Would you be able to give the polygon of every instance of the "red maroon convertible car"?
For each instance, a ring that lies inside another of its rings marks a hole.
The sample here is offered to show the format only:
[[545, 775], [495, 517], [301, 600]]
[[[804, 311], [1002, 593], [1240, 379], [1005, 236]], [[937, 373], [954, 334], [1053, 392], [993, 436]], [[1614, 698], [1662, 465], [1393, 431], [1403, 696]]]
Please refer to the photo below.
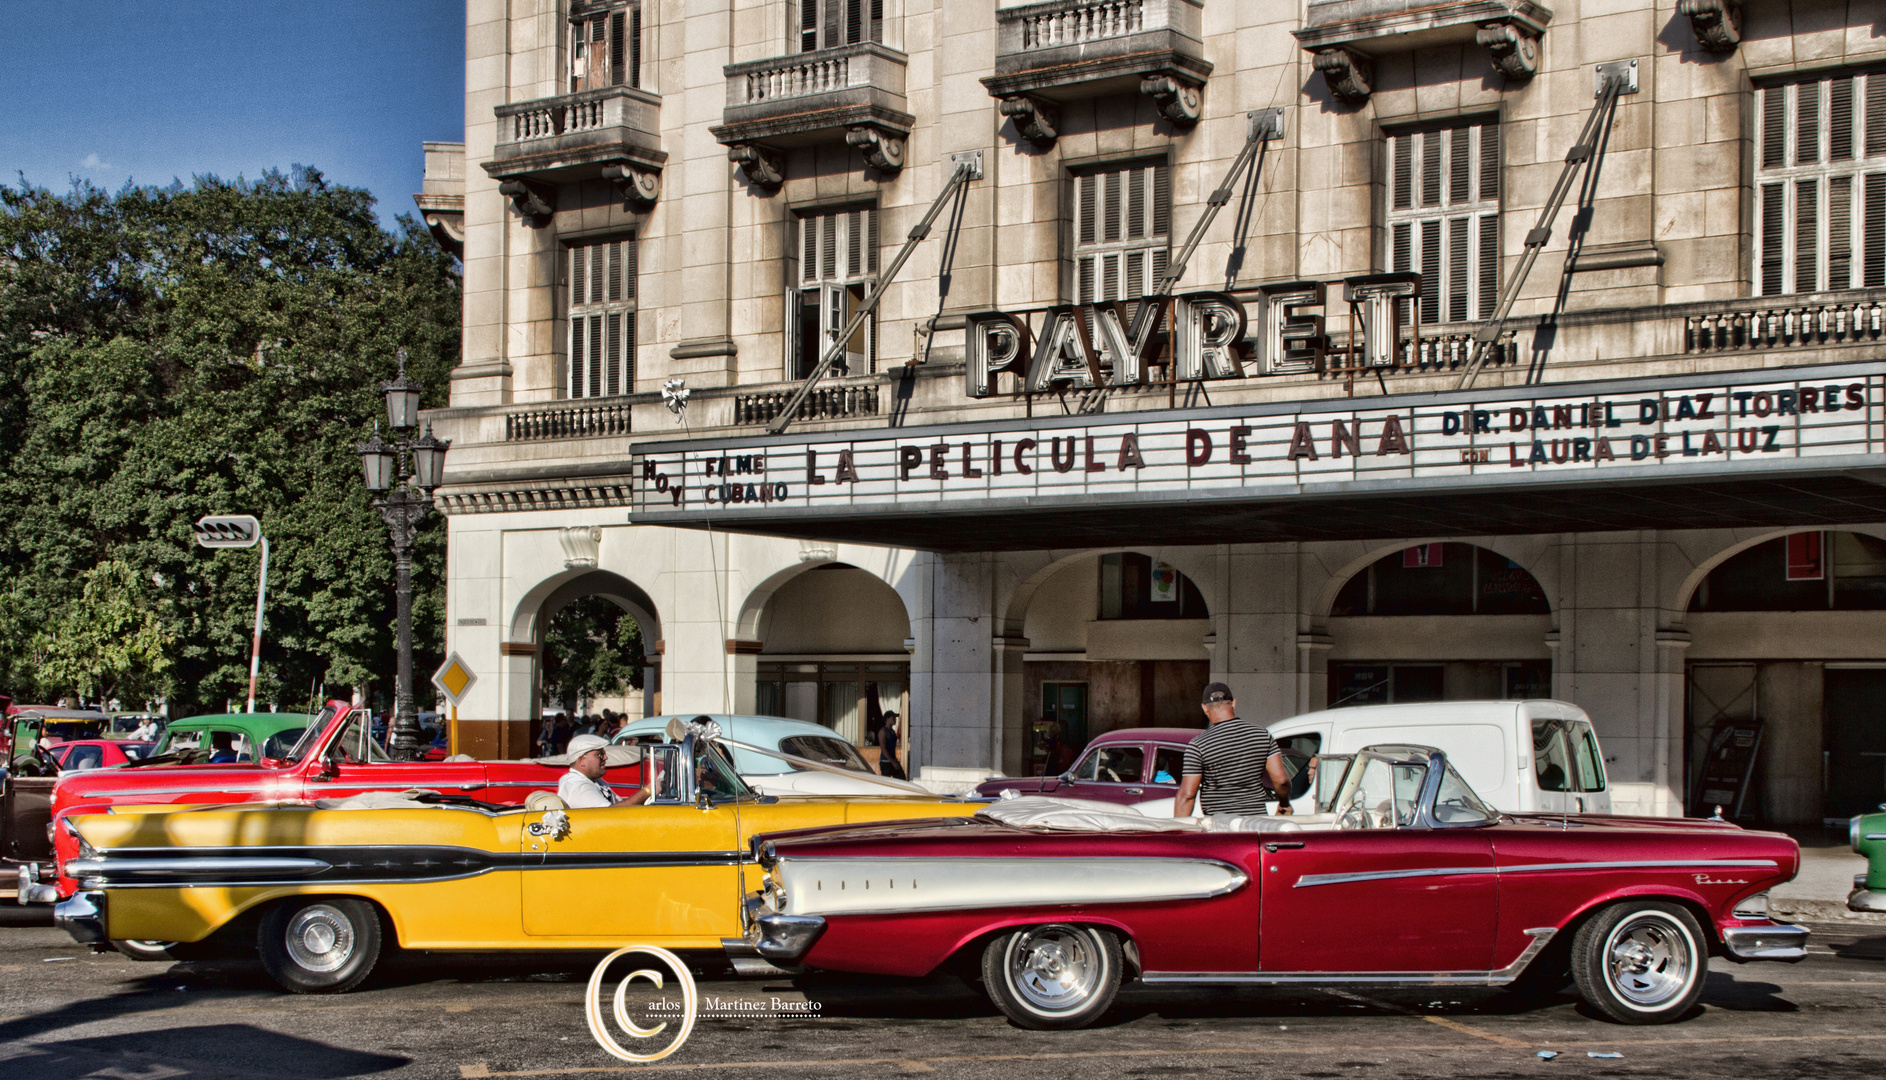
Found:
[[[487, 803], [520, 804], [533, 792], [555, 789], [564, 768], [527, 760], [499, 761], [458, 760], [401, 762], [392, 760], [370, 731], [367, 712], [335, 699], [326, 704], [283, 758], [264, 758], [258, 763], [207, 765], [148, 764], [62, 775], [52, 793], [51, 828], [57, 867], [77, 856], [77, 839], [60, 824], [69, 815], [102, 812], [111, 806], [131, 804], [216, 804], [341, 798], [369, 791], [399, 791], [414, 788], [469, 795]], [[73, 895], [77, 882], [30, 863], [19, 870], [21, 902], [55, 902]], [[643, 784], [641, 764], [610, 767], [604, 779], [626, 795]]]
[[1354, 756], [1325, 813], [1181, 823], [1122, 814], [1117, 807], [1033, 798], [1003, 799], [969, 819], [780, 834], [757, 841], [765, 886], [750, 904], [754, 943], [769, 960], [831, 970], [921, 977], [954, 959], [977, 960], [994, 1004], [1024, 1028], [1080, 1028], [1104, 1014], [1125, 977], [1155, 984], [1490, 986], [1550, 993], [1572, 981], [1591, 1006], [1620, 1023], [1667, 1023], [1688, 1013], [1702, 992], [1709, 959], [1798, 961], [1805, 956], [1806, 930], [1736, 913], [1737, 903], [1794, 877], [1800, 848], [1786, 835], [1744, 831], [1727, 822], [1590, 816], [1510, 816], [1487, 809], [1437, 750], [1377, 746]]

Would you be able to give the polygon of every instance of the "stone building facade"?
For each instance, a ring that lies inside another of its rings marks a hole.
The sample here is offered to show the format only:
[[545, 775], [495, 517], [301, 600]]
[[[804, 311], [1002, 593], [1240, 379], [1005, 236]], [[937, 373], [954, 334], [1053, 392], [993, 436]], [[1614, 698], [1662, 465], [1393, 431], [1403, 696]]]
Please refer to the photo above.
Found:
[[[1248, 717], [1269, 721], [1336, 703], [1525, 696], [1573, 700], [1595, 718], [1618, 810], [1665, 814], [1700, 805], [1711, 748], [1758, 736], [1743, 814], [1807, 824], [1886, 798], [1886, 362], [1886, 47], [1873, 6], [1847, 0], [1312, 0], [1055, 0], [1009, 5], [901, 0], [469, 0], [465, 147], [428, 144], [425, 211], [442, 243], [463, 244], [464, 358], [433, 428], [449, 439], [449, 644], [481, 675], [461, 714], [472, 752], [518, 754], [540, 709], [538, 654], [548, 617], [577, 596], [605, 595], [634, 614], [651, 642], [650, 711], [780, 713], [821, 721], [860, 741], [886, 710], [906, 717], [912, 772], [1037, 771], [1062, 743], [1135, 724], [1195, 724], [1201, 683], [1227, 680]], [[1165, 302], [1134, 319], [1210, 215]], [[826, 357], [836, 362], [782, 426], [800, 382]], [[934, 225], [897, 270], [908, 233], [934, 209]]]

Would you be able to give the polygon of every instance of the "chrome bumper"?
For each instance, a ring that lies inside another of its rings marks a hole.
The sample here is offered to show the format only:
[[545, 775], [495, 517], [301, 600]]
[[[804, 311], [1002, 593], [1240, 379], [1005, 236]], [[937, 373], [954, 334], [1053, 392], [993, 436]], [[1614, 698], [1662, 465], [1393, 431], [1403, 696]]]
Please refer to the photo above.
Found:
[[41, 882], [42, 871], [38, 863], [26, 863], [18, 868], [17, 902], [22, 905], [55, 903], [58, 899], [58, 891], [56, 885]]
[[1795, 962], [1805, 959], [1809, 931], [1802, 927], [1776, 924], [1765, 926], [1744, 926], [1727, 928], [1721, 932], [1725, 949], [1731, 959], [1738, 962], [1757, 961]]
[[774, 963], [795, 963], [809, 951], [826, 927], [826, 922], [822, 917], [785, 915], [771, 913], [758, 916], [754, 921], [760, 935], [753, 945], [762, 957]]
[[74, 940], [81, 944], [100, 945], [108, 943], [105, 912], [106, 900], [103, 891], [81, 891], [69, 899], [54, 905], [54, 920], [56, 925], [66, 930]]
[[1854, 877], [1854, 888], [1847, 900], [1847, 907], [1851, 910], [1859, 912], [1886, 912], [1886, 892], [1878, 892], [1870, 890], [1866, 887], [1867, 874], [1861, 874]]

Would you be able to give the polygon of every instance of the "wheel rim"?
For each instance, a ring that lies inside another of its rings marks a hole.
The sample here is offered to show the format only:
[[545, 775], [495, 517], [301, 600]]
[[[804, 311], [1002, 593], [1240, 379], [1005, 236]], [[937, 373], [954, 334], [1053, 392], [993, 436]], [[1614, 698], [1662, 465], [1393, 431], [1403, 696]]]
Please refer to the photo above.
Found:
[[356, 936], [351, 920], [339, 910], [326, 904], [316, 904], [301, 909], [290, 919], [285, 935], [285, 943], [288, 953], [297, 965], [310, 971], [331, 972], [345, 965], [354, 953]]
[[1669, 917], [1658, 914], [1644, 914], [1627, 919], [1614, 928], [1607, 939], [1604, 952], [1607, 983], [1626, 1003], [1639, 1008], [1652, 1009], [1666, 1005], [1683, 996], [1692, 982], [1694, 967], [1692, 946], [1687, 933]]
[[1042, 1013], [1064, 1013], [1077, 1010], [1093, 998], [1104, 974], [1105, 958], [1090, 933], [1069, 925], [1051, 925], [1032, 929], [1016, 936], [1008, 948], [1007, 965], [1010, 986], [1025, 1005]]

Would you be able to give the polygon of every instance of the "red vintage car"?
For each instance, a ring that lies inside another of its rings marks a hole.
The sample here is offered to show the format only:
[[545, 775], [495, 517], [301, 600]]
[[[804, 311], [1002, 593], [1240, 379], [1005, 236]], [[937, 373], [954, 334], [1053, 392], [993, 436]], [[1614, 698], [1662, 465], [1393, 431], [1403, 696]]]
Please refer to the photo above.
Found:
[[[335, 699], [325, 705], [284, 757], [227, 765], [148, 765], [62, 774], [52, 792], [51, 809], [53, 848], [57, 868], [78, 854], [77, 840], [60, 823], [69, 815], [102, 812], [112, 806], [132, 804], [217, 804], [341, 798], [367, 791], [398, 791], [416, 788], [471, 795], [485, 802], [520, 805], [535, 791], [554, 791], [565, 768], [526, 760], [491, 761], [459, 760], [401, 762], [392, 760], [370, 731], [367, 712]], [[55, 869], [29, 865], [20, 870], [20, 902], [54, 902], [71, 896], [78, 884]], [[643, 782], [641, 764], [611, 767], [604, 778], [623, 795], [635, 791]]]
[[751, 905], [754, 944], [770, 961], [840, 971], [922, 977], [953, 961], [977, 963], [992, 1001], [1021, 1027], [1083, 1027], [1104, 1015], [1124, 978], [1148, 984], [1481, 986], [1550, 993], [1570, 983], [1601, 1013], [1623, 1023], [1666, 1023], [1689, 1013], [1703, 990], [1709, 959], [1795, 961], [1804, 958], [1807, 931], [1736, 911], [1738, 903], [1794, 877], [1801, 857], [1794, 840], [1717, 821], [1589, 816], [1503, 815], [1484, 806], [1437, 750], [1380, 746], [1356, 754], [1324, 813], [1177, 823], [1120, 813], [1117, 807], [1025, 797], [998, 801], [969, 819], [779, 834], [755, 841], [767, 877]]

